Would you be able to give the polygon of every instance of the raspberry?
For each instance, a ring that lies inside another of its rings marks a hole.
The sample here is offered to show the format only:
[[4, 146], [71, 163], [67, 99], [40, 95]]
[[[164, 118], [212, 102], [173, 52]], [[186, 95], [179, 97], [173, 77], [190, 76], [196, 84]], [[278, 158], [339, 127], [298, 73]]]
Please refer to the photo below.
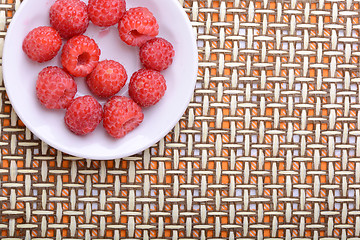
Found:
[[118, 27], [120, 37], [126, 44], [134, 46], [140, 46], [157, 35], [159, 31], [159, 27], [157, 23], [156, 19], [153, 15], [147, 8], [141, 7], [132, 8], [127, 11], [124, 16], [120, 21]]
[[64, 118], [66, 126], [74, 133], [78, 135], [85, 135], [95, 130], [95, 129], [101, 121], [103, 116], [103, 112], [100, 103], [96, 101], [96, 99], [91, 96], [87, 95], [88, 96], [79, 97], [75, 99], [67, 109], [66, 113]]
[[148, 69], [141, 69], [133, 74], [130, 80], [129, 87], [129, 95], [136, 103], [142, 107], [148, 107], [156, 104], [164, 95], [167, 87], [166, 82], [163, 76], [157, 71], [152, 70]]
[[46, 108], [53, 109], [59, 109], [68, 107], [75, 95], [77, 91], [77, 86], [73, 78], [59, 67], [46, 67], [39, 73], [38, 78], [36, 82], [36, 93], [39, 100]]
[[88, 8], [88, 12], [90, 20], [96, 25], [103, 27], [106, 27], [114, 25], [118, 23], [125, 13], [126, 11], [126, 4], [125, 0], [89, 0]]
[[141, 46], [139, 56], [140, 54], [140, 59], [144, 67], [160, 71], [167, 69], [172, 63], [175, 52], [171, 43], [166, 40], [162, 38], [156, 38], [148, 41], [144, 44]]
[[92, 93], [100, 97], [110, 97], [114, 95], [120, 91], [126, 83], [127, 79], [127, 74], [125, 68], [119, 63], [115, 61], [111, 60], [104, 60], [99, 63], [92, 72], [87, 78], [86, 81]]
[[140, 107], [132, 100], [126, 97], [122, 96], [114, 96], [105, 104], [104, 109], [104, 114], [103, 125], [105, 129], [112, 137], [116, 138], [120, 138], [124, 136], [131, 131], [138, 127], [143, 120], [144, 116]]
[[44, 26], [42, 27], [38, 27], [29, 32], [25, 38], [22, 46], [23, 50], [27, 55], [31, 59], [40, 63], [48, 61], [54, 58], [57, 54], [61, 47], [62, 43], [61, 38], [57, 31], [53, 28]]
[[88, 37], [83, 35], [78, 36], [74, 37], [67, 41], [63, 48], [61, 58], [61, 62], [64, 68], [71, 74], [76, 77], [84, 77], [91, 73], [98, 63], [101, 51], [98, 46], [94, 40]]
[[87, 11], [87, 7], [85, 3], [79, 0], [58, 0], [51, 6], [49, 15], [50, 17], [50, 24], [60, 33], [61, 37], [67, 39], [77, 35], [83, 34], [86, 30], [89, 24], [89, 20]]

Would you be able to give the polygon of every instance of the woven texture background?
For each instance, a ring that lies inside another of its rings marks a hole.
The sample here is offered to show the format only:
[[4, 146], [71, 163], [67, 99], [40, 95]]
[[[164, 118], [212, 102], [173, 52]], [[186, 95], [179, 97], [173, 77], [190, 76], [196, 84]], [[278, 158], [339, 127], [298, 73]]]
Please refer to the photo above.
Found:
[[[26, 129], [14, 112], [7, 97], [3, 82], [0, 82], [0, 232], [1, 238], [102, 239], [134, 238], [141, 239], [204, 239], [321, 238], [325, 237], [346, 239], [360, 236], [360, 144], [359, 7], [359, 1], [304, 1], [180, 0], [192, 23], [198, 39], [199, 61], [198, 80], [193, 100], [185, 114], [172, 132], [158, 143], [141, 154], [129, 158], [110, 161], [95, 161], [75, 158], [59, 152], [40, 141]], [[20, 1], [0, 0], [0, 44], [3, 44], [6, 29]]]

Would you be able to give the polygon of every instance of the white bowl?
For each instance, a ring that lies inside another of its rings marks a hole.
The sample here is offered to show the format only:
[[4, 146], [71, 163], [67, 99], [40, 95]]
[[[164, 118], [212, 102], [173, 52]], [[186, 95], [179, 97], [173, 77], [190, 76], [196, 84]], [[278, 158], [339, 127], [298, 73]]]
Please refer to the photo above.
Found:
[[[64, 124], [64, 119], [65, 110], [51, 110], [44, 108], [36, 98], [35, 85], [38, 73], [47, 66], [60, 66], [60, 53], [55, 59], [42, 64], [31, 61], [22, 50], [22, 42], [29, 31], [39, 26], [49, 26], [48, 10], [55, 0], [46, 1], [30, 0], [25, 0], [13, 18], [7, 33], [3, 53], [3, 71], [6, 90], [12, 105], [17, 114], [27, 127], [38, 137], [51, 146], [68, 154], [85, 158], [102, 160], [126, 157], [140, 152], [154, 144], [167, 134], [180, 119], [189, 103], [195, 87], [198, 65], [196, 40], [189, 19], [180, 4], [175, 0], [127, 0], [127, 8], [142, 6], [148, 8], [156, 17], [160, 27], [159, 37], [163, 37], [172, 43], [176, 52], [173, 64], [162, 73], [167, 81], [167, 92], [161, 101], [156, 105], [144, 110], [144, 121], [140, 126], [121, 139], [114, 139], [106, 133], [101, 123], [95, 131], [85, 136], [78, 136], [70, 132]], [[101, 50], [100, 60], [113, 59], [124, 65], [130, 78], [132, 73], [142, 68], [138, 54], [138, 48], [129, 46], [122, 42], [118, 35], [117, 25], [109, 28], [100, 28], [91, 23], [85, 35], [95, 39]], [[77, 96], [91, 94], [87, 88], [83, 78], [77, 78], [78, 88]], [[127, 96], [127, 86], [117, 94]], [[104, 104], [105, 100], [99, 99], [100, 103]]]

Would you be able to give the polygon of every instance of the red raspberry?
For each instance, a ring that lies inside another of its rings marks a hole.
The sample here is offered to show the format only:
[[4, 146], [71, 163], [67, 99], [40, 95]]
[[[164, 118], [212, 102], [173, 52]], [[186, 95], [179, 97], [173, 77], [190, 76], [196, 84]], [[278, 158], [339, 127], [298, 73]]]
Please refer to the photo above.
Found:
[[167, 87], [166, 82], [164, 78], [158, 71], [147, 69], [141, 69], [133, 74], [130, 80], [129, 87], [129, 95], [136, 103], [142, 107], [148, 107], [156, 104], [164, 95]]
[[100, 97], [110, 97], [114, 95], [120, 91], [126, 83], [127, 79], [127, 74], [125, 68], [119, 63], [115, 61], [111, 60], [104, 60], [99, 63], [87, 78], [86, 81], [92, 93]]
[[27, 55], [31, 59], [40, 63], [48, 61], [54, 58], [57, 54], [61, 47], [62, 43], [61, 38], [57, 31], [53, 28], [44, 26], [42, 27], [38, 27], [29, 32], [25, 38], [22, 46], [23, 50]]
[[105, 129], [112, 137], [116, 138], [120, 138], [124, 136], [131, 131], [138, 127], [143, 120], [144, 116], [140, 107], [132, 100], [126, 97], [122, 96], [114, 96], [105, 104], [104, 109], [104, 114], [103, 125]]
[[63, 48], [61, 58], [61, 62], [64, 68], [71, 74], [76, 77], [84, 77], [91, 73], [98, 63], [101, 51], [98, 46], [94, 40], [88, 37], [83, 35], [78, 36], [74, 37], [67, 41]]
[[120, 37], [126, 44], [134, 46], [140, 46], [157, 35], [159, 31], [159, 27], [157, 23], [156, 19], [153, 15], [147, 8], [141, 7], [132, 8], [127, 11], [124, 16], [120, 21], [118, 27]]
[[68, 107], [75, 95], [77, 91], [77, 87], [76, 83], [72, 77], [60, 68], [55, 66], [56, 67], [47, 67], [42, 70], [39, 74], [36, 83], [36, 92], [37, 96], [40, 101], [46, 108], [53, 109], [59, 109]]
[[140, 50], [140, 59], [144, 67], [159, 71], [160, 71], [167, 69], [172, 63], [174, 55], [175, 57], [175, 52], [171, 43], [166, 40], [162, 38], [156, 38], [148, 41], [144, 44], [142, 46]]
[[87, 7], [85, 3], [79, 0], [58, 0], [50, 7], [50, 24], [60, 33], [61, 37], [67, 39], [77, 35], [83, 34], [86, 30], [89, 24], [89, 20], [87, 11]]
[[118, 23], [125, 13], [126, 11], [126, 4], [125, 0], [89, 0], [88, 8], [88, 12], [90, 20], [96, 25], [103, 27], [106, 27], [114, 25]]
[[64, 118], [66, 126], [74, 133], [78, 135], [85, 135], [95, 130], [95, 129], [101, 121], [103, 116], [102, 106], [100, 104], [94, 97], [88, 95], [76, 98], [67, 109], [66, 113]]

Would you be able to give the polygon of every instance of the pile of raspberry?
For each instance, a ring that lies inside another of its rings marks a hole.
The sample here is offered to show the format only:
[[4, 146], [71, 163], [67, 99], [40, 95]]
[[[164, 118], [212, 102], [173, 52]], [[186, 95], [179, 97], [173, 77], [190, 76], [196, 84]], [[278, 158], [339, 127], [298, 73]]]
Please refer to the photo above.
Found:
[[[39, 73], [36, 83], [36, 95], [41, 104], [49, 109], [66, 109], [64, 121], [69, 130], [78, 135], [85, 135], [91, 133], [102, 121], [105, 129], [109, 135], [115, 138], [121, 138], [140, 125], [144, 118], [142, 108], [149, 107], [157, 104], [164, 95], [167, 87], [165, 78], [160, 72], [166, 69], [172, 64], [175, 53], [172, 44], [163, 38], [156, 37], [159, 32], [159, 26], [155, 17], [147, 8], [139, 7], [127, 9], [125, 0], [89, 0], [88, 6], [80, 0], [57, 0], [50, 8], [49, 16], [51, 26], [39, 26], [28, 33], [23, 42], [23, 50], [31, 60], [41, 63], [53, 59], [61, 49], [61, 66], [48, 66]], [[130, 98], [116, 95], [126, 84], [128, 77], [125, 67], [120, 63], [110, 59], [99, 61], [101, 52], [96, 42], [88, 36], [83, 35], [91, 21], [96, 26], [109, 27], [117, 24], [119, 36], [126, 44], [140, 48], [139, 55], [143, 68], [133, 74], [128, 85]], [[107, 100], [103, 107], [93, 96], [88, 95], [75, 98], [77, 91], [77, 84], [73, 77], [83, 77], [93, 95]], [[67, 40], [62, 48], [62, 39]]]

